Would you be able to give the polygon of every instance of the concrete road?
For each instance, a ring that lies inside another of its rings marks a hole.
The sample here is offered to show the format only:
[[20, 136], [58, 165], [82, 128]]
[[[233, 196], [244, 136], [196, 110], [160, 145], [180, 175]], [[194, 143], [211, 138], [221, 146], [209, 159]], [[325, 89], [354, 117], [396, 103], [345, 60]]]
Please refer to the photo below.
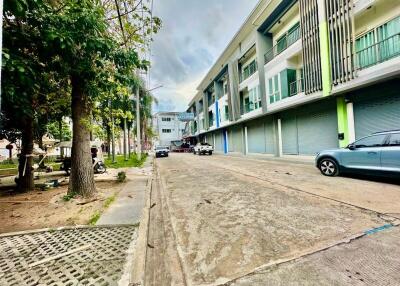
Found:
[[[168, 230], [160, 228], [166, 235], [149, 234], [153, 239], [149, 254], [157, 253], [159, 245], [175, 245], [179, 263], [175, 270], [181, 272], [181, 281], [174, 284], [202, 285], [354, 285], [354, 281], [347, 276], [357, 277], [357, 283], [372, 285], [399, 285], [400, 274], [399, 267], [400, 248], [394, 243], [399, 241], [398, 217], [400, 217], [400, 186], [387, 183], [340, 177], [336, 178], [325, 178], [311, 165], [275, 160], [262, 160], [218, 155], [212, 156], [195, 156], [191, 154], [173, 154], [168, 158], [156, 159], [156, 170], [159, 175], [159, 187], [153, 189], [154, 195], [160, 202], [151, 211], [163, 211], [158, 217], [168, 217]], [[384, 273], [386, 278], [382, 280], [376, 279], [378, 273]], [[385, 254], [384, 259], [378, 255], [374, 255], [374, 250]], [[172, 241], [160, 242], [161, 237]], [[336, 279], [340, 273], [348, 275]], [[164, 250], [159, 253], [170, 253]]]

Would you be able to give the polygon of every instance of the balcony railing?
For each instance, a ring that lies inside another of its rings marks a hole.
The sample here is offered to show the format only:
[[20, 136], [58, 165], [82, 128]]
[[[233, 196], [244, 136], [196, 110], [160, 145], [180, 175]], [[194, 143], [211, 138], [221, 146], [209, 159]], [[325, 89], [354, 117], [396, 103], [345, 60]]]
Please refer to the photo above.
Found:
[[250, 102], [243, 105], [242, 114], [242, 115], [253, 111], [261, 107], [261, 101], [259, 102]]
[[292, 45], [298, 40], [300, 39], [301, 35], [300, 25], [293, 30], [289, 33], [289, 32], [282, 38], [277, 42], [277, 44], [264, 55], [265, 64], [269, 63], [274, 58], [285, 50]]
[[400, 55], [400, 32], [375, 44], [356, 52], [356, 65], [359, 70], [378, 64], [391, 59]]
[[289, 84], [289, 97], [296, 95], [304, 91], [303, 80], [304, 79], [299, 79]]
[[258, 71], [258, 68], [257, 63], [258, 62], [254, 61], [253, 62], [243, 69], [243, 70], [240, 74], [240, 82], [242, 82]]

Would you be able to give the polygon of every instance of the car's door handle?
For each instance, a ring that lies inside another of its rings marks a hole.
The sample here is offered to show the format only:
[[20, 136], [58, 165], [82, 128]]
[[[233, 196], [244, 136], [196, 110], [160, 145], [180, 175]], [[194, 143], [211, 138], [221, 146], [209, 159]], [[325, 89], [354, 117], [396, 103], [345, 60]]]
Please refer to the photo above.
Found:
[[374, 151], [369, 151], [368, 154], [375, 155], [378, 153]]

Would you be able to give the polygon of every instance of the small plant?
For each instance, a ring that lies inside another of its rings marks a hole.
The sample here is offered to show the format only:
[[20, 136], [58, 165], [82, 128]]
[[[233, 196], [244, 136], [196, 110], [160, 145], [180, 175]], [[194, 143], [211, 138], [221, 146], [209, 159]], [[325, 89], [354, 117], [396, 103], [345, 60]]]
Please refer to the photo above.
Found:
[[101, 215], [99, 211], [96, 211], [91, 217], [89, 221], [89, 225], [95, 225], [100, 218], [100, 214]]
[[125, 181], [126, 179], [126, 173], [123, 171], [122, 171], [118, 173], [117, 176], [117, 181], [121, 183]]
[[68, 194], [63, 196], [63, 200], [66, 202], [67, 202], [74, 198], [76, 194], [75, 193], [71, 193], [71, 195], [69, 192]]
[[103, 208], [108, 208], [115, 200], [116, 199], [116, 195], [115, 194], [112, 196], [107, 198], [105, 201], [103, 206], [105, 207]]

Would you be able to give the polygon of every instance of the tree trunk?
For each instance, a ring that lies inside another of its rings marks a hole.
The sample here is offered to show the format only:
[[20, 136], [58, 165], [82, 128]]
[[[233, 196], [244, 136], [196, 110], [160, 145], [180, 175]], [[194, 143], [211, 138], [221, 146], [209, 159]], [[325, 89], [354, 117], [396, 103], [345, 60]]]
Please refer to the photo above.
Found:
[[20, 155], [19, 160], [18, 171], [17, 190], [20, 192], [25, 192], [30, 191], [34, 189], [34, 172], [32, 168], [32, 163], [33, 159], [32, 155], [33, 151], [33, 140], [34, 136], [33, 131], [33, 119], [27, 119], [24, 125], [24, 129], [22, 133], [22, 146]]
[[111, 158], [111, 135], [110, 126], [109, 128], [108, 123], [106, 128], [107, 136], [107, 150], [108, 158]]
[[[38, 140], [38, 145], [40, 149], [45, 151], [43, 145], [43, 134], [40, 134]], [[42, 169], [45, 168], [45, 164], [43, 159], [44, 157], [44, 155], [39, 155], [39, 159], [40, 165], [38, 166]]]
[[91, 117], [91, 108], [86, 94], [84, 93], [82, 83], [78, 77], [73, 76], [71, 77], [72, 91], [72, 100], [71, 105], [73, 128], [73, 133], [71, 159], [71, 173], [68, 192], [70, 195], [78, 194], [84, 197], [90, 197], [94, 195], [96, 191], [94, 181], [94, 173], [92, 163], [90, 140], [90, 130], [88, 125]]
[[127, 133], [126, 135], [127, 129], [127, 122], [126, 118], [124, 118], [123, 133], [123, 144], [124, 160], [126, 161], [128, 160], [127, 155]]
[[128, 142], [128, 157], [130, 160], [131, 156], [131, 138], [130, 133], [131, 131], [129, 125], [128, 126], [128, 131], [127, 135], [128, 139], [127, 138]]
[[[59, 123], [59, 139], [60, 143], [63, 142], [63, 136], [62, 128], [63, 124], [62, 126], [63, 121], [62, 123], [62, 118], [61, 118], [58, 123]], [[64, 148], [60, 148], [60, 155], [63, 159], [64, 155]]]

